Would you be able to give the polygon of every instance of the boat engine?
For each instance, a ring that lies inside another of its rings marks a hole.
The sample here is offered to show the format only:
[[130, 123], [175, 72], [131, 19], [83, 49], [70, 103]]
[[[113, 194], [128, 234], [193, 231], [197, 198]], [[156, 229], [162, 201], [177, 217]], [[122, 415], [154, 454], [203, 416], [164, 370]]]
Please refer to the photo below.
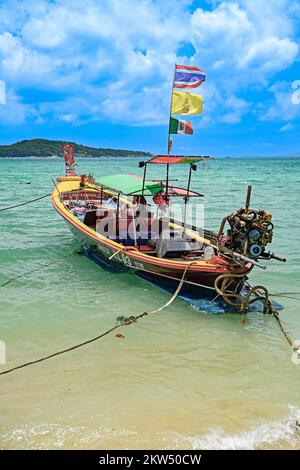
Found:
[[[268, 259], [275, 259], [285, 262], [287, 259], [276, 256], [272, 253], [265, 251], [267, 245], [272, 242], [274, 227], [272, 221], [272, 215], [268, 212], [264, 210], [250, 209], [250, 200], [252, 187], [248, 186], [245, 208], [239, 209], [223, 219], [218, 233], [216, 237], [221, 251], [237, 255], [238, 254], [245, 261], [249, 260]], [[225, 236], [224, 229], [226, 222], [230, 226]]]
[[225, 246], [236, 252], [253, 259], [257, 259], [264, 256], [266, 246], [272, 242], [273, 232], [272, 215], [264, 210], [245, 209], [243, 208], [228, 216], [226, 219], [229, 224], [230, 228], [227, 232]]

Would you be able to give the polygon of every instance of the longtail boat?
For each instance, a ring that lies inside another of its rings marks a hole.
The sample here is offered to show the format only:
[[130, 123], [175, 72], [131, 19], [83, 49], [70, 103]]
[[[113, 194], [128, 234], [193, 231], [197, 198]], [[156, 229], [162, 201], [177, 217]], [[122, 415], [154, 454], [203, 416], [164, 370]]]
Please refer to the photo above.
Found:
[[[273, 226], [270, 213], [249, 208], [250, 189], [248, 190], [246, 206], [223, 219], [218, 233], [188, 224], [185, 218], [179, 221], [171, 217], [168, 211], [171, 199], [183, 198], [185, 210], [190, 198], [202, 197], [202, 195], [190, 189], [192, 171], [195, 170], [195, 161], [209, 160], [209, 157], [174, 157], [158, 156], [139, 164], [145, 168], [143, 177], [122, 174], [102, 177], [96, 179], [90, 175], [76, 176], [74, 169], [67, 168], [66, 176], [58, 178], [51, 197], [54, 207], [67, 223], [75, 235], [80, 238], [84, 253], [100, 264], [119, 270], [128, 270], [171, 291], [175, 290], [184, 273], [184, 284], [181, 293], [185, 296], [194, 298], [215, 296], [221, 289], [230, 303], [238, 305], [238, 299], [247, 279], [247, 275], [255, 265], [265, 268], [259, 261], [277, 257], [264, 249], [272, 241]], [[180, 188], [160, 180], [146, 180], [146, 170], [149, 165], [164, 164], [168, 157], [168, 165], [185, 164], [189, 165], [188, 188]], [[225, 223], [229, 223], [229, 230], [224, 234]], [[146, 201], [150, 198], [155, 202], [152, 206]]]
[[[222, 219], [218, 233], [205, 229], [195, 222], [189, 223], [187, 215], [191, 200], [199, 200], [204, 195], [191, 190], [192, 173], [197, 170], [197, 163], [211, 160], [210, 156], [170, 156], [171, 144], [170, 134], [178, 131], [179, 127], [186, 133], [192, 133], [191, 123], [173, 120], [171, 113], [196, 114], [202, 112], [202, 98], [194, 94], [177, 92], [174, 110], [172, 93], [168, 139], [168, 154], [154, 156], [150, 160], [139, 162], [139, 167], [144, 169], [142, 175], [121, 174], [96, 177], [89, 175], [77, 175], [75, 170], [74, 149], [72, 144], [63, 144], [63, 151], [66, 167], [65, 176], [58, 178], [52, 194], [52, 202], [54, 207], [67, 223], [76, 236], [80, 238], [84, 253], [100, 264], [118, 270], [128, 270], [170, 291], [176, 290], [178, 283], [182, 283], [181, 294], [190, 298], [209, 298], [220, 297], [230, 306], [245, 310], [252, 301], [263, 298], [266, 309], [268, 298], [266, 290], [249, 287], [247, 276], [255, 265], [265, 270], [265, 266], [261, 261], [271, 259], [286, 260], [266, 251], [266, 247], [272, 241], [273, 227], [271, 214], [265, 211], [250, 208], [251, 186], [248, 187], [245, 206]], [[197, 87], [205, 78], [202, 70], [194, 67], [176, 66], [172, 87], [184, 88], [192, 78]], [[185, 164], [188, 169], [186, 188], [178, 187], [170, 177], [170, 169]], [[146, 174], [157, 165], [163, 165], [166, 177], [150, 179]], [[178, 219], [171, 212], [173, 201], [181, 201], [182, 217]], [[254, 300], [250, 297], [256, 293]]]

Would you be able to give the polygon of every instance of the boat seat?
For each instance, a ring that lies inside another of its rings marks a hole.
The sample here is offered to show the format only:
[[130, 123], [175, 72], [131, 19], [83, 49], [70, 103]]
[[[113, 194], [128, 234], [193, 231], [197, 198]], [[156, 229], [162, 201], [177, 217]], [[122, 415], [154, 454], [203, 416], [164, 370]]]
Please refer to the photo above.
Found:
[[203, 244], [196, 241], [193, 241], [189, 238], [175, 232], [175, 236], [170, 237], [172, 238], [167, 238], [162, 235], [159, 239], [157, 243], [157, 253], [159, 258], [176, 258], [180, 257], [185, 256], [190, 252], [198, 250], [202, 247]]

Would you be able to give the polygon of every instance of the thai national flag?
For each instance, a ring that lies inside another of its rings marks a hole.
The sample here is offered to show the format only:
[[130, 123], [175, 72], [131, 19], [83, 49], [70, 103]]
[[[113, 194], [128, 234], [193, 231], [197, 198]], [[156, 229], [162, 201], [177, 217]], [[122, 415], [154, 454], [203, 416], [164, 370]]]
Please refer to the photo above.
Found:
[[174, 82], [173, 87], [176, 88], [195, 88], [201, 85], [202, 82], [205, 81], [205, 72], [201, 69], [196, 67], [190, 66], [176, 65], [175, 72]]

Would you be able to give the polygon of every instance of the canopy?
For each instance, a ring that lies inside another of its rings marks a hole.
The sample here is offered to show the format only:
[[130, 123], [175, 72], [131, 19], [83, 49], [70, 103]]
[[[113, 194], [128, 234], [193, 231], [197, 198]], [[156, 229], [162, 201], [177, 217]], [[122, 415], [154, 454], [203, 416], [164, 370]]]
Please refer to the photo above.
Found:
[[112, 190], [117, 193], [121, 193], [128, 196], [136, 194], [141, 196], [142, 192], [145, 196], [149, 195], [153, 195], [160, 191], [164, 189], [163, 185], [158, 182], [150, 181], [145, 179], [144, 189], [143, 193], [143, 181], [140, 177], [128, 174], [117, 174], [110, 176], [104, 176], [97, 180], [97, 184], [105, 188]]
[[194, 191], [181, 188], [172, 185], [168, 185], [169, 189], [174, 196], [179, 196], [200, 197], [204, 197], [204, 195]]
[[212, 159], [212, 157], [208, 156], [177, 156], [161, 155], [157, 155], [148, 161], [147, 163], [164, 164], [191, 164], [200, 161]]

